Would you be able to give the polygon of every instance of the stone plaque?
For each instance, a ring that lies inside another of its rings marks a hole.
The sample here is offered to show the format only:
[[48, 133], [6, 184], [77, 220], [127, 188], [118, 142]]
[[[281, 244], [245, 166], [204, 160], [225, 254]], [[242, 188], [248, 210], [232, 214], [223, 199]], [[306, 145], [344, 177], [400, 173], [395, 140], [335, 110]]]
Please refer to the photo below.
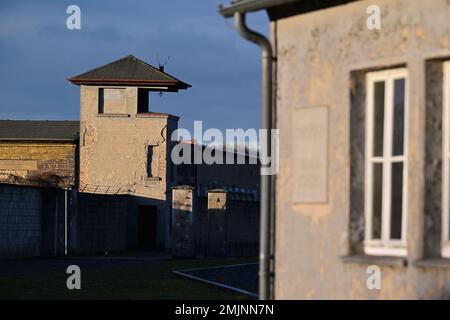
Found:
[[328, 109], [325, 105], [318, 107], [309, 107], [299, 108], [294, 110], [292, 139], [293, 139], [293, 182], [293, 203], [326, 203], [328, 199], [328, 134]]

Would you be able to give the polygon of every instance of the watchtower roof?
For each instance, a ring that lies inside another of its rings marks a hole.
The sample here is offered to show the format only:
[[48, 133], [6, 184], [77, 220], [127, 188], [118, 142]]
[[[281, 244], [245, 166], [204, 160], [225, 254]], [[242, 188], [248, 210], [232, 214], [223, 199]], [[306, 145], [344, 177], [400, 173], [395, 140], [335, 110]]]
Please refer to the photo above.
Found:
[[157, 68], [131, 55], [125, 57], [68, 79], [71, 82], [77, 85], [97, 85], [120, 86], [154, 87], [158, 87], [158, 91], [175, 91], [188, 88], [192, 86], [164, 72], [164, 67]]

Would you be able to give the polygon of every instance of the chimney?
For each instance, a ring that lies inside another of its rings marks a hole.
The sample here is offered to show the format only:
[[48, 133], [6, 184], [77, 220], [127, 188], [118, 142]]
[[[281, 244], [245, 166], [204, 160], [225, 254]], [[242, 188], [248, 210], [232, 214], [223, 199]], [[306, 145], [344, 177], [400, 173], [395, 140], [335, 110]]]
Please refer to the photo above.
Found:
[[162, 72], [164, 72], [164, 65], [159, 65], [159, 70]]

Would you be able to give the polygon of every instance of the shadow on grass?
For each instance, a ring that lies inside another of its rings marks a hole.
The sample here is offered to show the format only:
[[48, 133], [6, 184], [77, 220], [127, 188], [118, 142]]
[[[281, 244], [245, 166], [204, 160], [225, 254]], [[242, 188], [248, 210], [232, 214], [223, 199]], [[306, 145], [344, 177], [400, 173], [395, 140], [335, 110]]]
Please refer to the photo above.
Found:
[[[142, 265], [136, 265], [123, 263], [117, 264], [113, 261], [107, 261], [112, 265], [100, 268], [81, 266], [81, 290], [68, 290], [66, 286], [67, 275], [65, 267], [59, 272], [54, 271], [34, 273], [24, 275], [4, 276], [0, 275], [0, 299], [234, 299], [249, 299], [249, 297], [211, 286], [181, 278], [173, 274], [174, 270], [225, 265], [250, 262], [255, 262], [255, 259], [195, 260], [174, 260], [152, 261]], [[77, 264], [77, 260], [68, 260], [66, 265]]]

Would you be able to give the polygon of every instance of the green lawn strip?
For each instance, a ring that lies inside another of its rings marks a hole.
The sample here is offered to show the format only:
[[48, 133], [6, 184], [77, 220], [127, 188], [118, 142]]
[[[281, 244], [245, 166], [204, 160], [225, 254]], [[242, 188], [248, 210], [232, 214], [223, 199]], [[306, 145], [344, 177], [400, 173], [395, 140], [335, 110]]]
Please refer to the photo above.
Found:
[[244, 259], [200, 260], [174, 260], [156, 261], [144, 267], [115, 267], [100, 270], [90, 269], [82, 270], [81, 290], [67, 290], [66, 285], [67, 276], [64, 271], [60, 273], [45, 273], [12, 277], [0, 277], [0, 299], [7, 299], [248, 299], [248, 297], [222, 289], [183, 278], [173, 274], [174, 270], [197, 268], [244, 263], [257, 261], [254, 258]]

